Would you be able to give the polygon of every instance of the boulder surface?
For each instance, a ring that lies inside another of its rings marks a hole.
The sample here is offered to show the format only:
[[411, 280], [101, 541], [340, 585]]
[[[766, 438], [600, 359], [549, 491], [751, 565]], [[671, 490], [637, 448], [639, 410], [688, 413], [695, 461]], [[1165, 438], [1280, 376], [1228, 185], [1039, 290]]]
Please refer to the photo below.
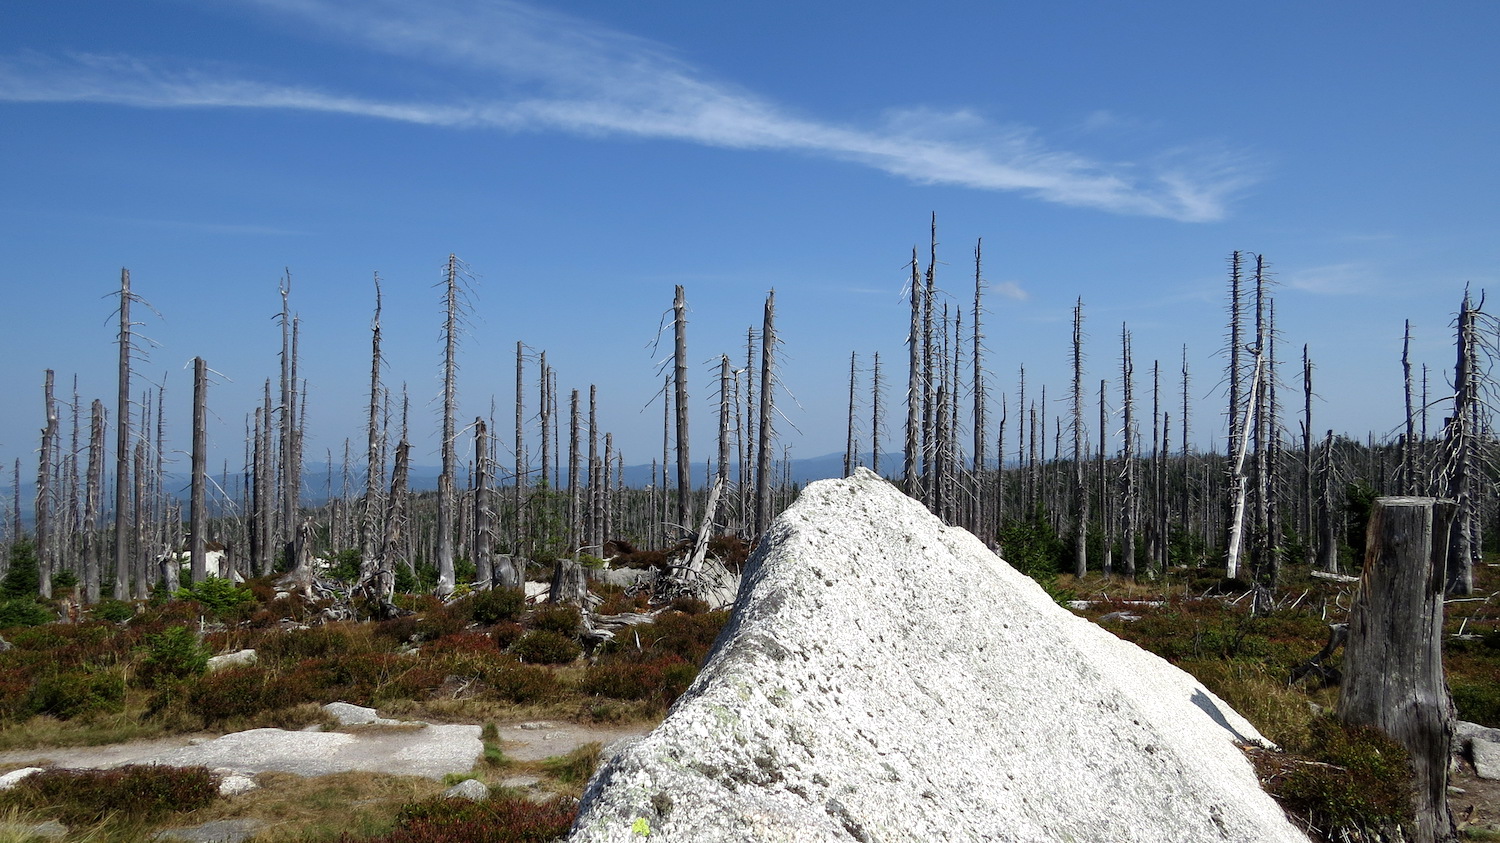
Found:
[[1261, 741], [1256, 729], [1189, 675], [1064, 609], [965, 531], [948, 527], [878, 476], [863, 469], [850, 479], [814, 482], [774, 524], [747, 568], [734, 612], [703, 672], [658, 728], [611, 757], [589, 784], [570, 841], [928, 841], [1222, 841], [1307, 843], [1258, 783], [1238, 744]]

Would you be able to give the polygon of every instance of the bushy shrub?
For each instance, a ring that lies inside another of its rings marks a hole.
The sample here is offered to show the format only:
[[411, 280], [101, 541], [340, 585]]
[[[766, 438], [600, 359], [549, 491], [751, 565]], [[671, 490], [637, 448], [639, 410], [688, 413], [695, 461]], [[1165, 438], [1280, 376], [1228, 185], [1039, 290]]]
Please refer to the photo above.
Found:
[[135, 606], [128, 602], [111, 598], [104, 598], [89, 608], [89, 615], [96, 620], [118, 623], [130, 620], [135, 614]]
[[340, 657], [372, 652], [378, 649], [368, 629], [356, 624], [330, 624], [263, 635], [256, 649], [258, 659], [268, 664], [290, 666], [307, 659]]
[[116, 670], [69, 670], [38, 677], [27, 698], [24, 710], [29, 714], [42, 714], [66, 720], [91, 714], [123, 711], [125, 699], [125, 683], [122, 674]]
[[525, 629], [521, 624], [512, 622], [495, 624], [490, 634], [497, 647], [503, 650], [509, 648], [524, 635]]
[[534, 612], [530, 624], [533, 629], [552, 632], [562, 636], [575, 636], [581, 627], [581, 616], [577, 608], [563, 604], [547, 604], [537, 608]]
[[525, 634], [511, 647], [511, 651], [524, 662], [536, 664], [550, 664], [555, 665], [571, 663], [582, 653], [581, 647], [572, 639], [552, 631], [537, 628]]
[[23, 627], [32, 627], [50, 623], [58, 619], [57, 615], [32, 597], [21, 597], [0, 601], [0, 629]]
[[345, 835], [340, 838], [341, 843], [543, 843], [561, 838], [566, 835], [576, 815], [576, 803], [564, 798], [536, 804], [521, 796], [498, 794], [480, 803], [457, 799], [432, 799], [406, 806], [398, 817], [396, 828], [384, 835], [362, 838]]
[[175, 592], [174, 597], [179, 600], [191, 600], [216, 613], [225, 613], [255, 601], [255, 596], [250, 588], [236, 585], [232, 580], [214, 576], [210, 576], [201, 581], [184, 586]]
[[33, 598], [38, 595], [40, 584], [40, 570], [33, 543], [29, 540], [23, 539], [14, 543], [11, 547], [9, 557], [9, 566], [4, 577], [0, 579], [0, 599]]
[[218, 784], [213, 774], [203, 767], [178, 768], [153, 765], [131, 765], [107, 770], [50, 769], [25, 778], [10, 790], [0, 794], [0, 804], [52, 816], [66, 825], [88, 825], [121, 815], [127, 818], [150, 821], [175, 813], [192, 811], [210, 805], [218, 794]]
[[1451, 692], [1459, 719], [1494, 728], [1500, 728], [1500, 689], [1494, 683], [1453, 681]]
[[674, 655], [691, 664], [701, 664], [706, 658], [723, 625], [727, 622], [729, 615], [728, 611], [716, 611], [693, 615], [670, 613], [660, 615], [654, 623], [638, 626], [634, 628], [643, 649], [650, 658], [666, 655]]
[[277, 688], [273, 685], [271, 672], [259, 665], [245, 665], [226, 668], [201, 677], [187, 686], [182, 700], [185, 708], [211, 726], [239, 718], [248, 718], [266, 709], [282, 705], [294, 705], [306, 701], [291, 689], [285, 687]]
[[486, 626], [517, 620], [525, 611], [525, 594], [519, 589], [495, 588], [489, 590], [477, 592], [466, 600], [469, 617], [475, 622]]
[[1411, 820], [1409, 755], [1399, 744], [1374, 729], [1346, 725], [1331, 716], [1318, 717], [1310, 724], [1307, 739], [1287, 748], [1296, 755], [1316, 763], [1300, 763], [1298, 758], [1282, 758], [1271, 752], [1256, 755], [1257, 770], [1268, 791], [1283, 805], [1289, 816], [1303, 820], [1333, 839], [1402, 839], [1391, 835], [1392, 830]]
[[199, 642], [195, 633], [183, 626], [174, 626], [147, 638], [147, 653], [138, 666], [135, 676], [137, 683], [145, 687], [155, 687], [201, 675], [206, 671], [209, 654]]
[[555, 674], [548, 669], [535, 665], [515, 663], [510, 665], [498, 666], [484, 672], [481, 677], [487, 689], [485, 696], [521, 705], [554, 701], [559, 697], [563, 689]]
[[667, 707], [682, 694], [697, 676], [698, 668], [673, 654], [645, 662], [608, 662], [589, 666], [579, 688], [588, 694], [622, 700], [651, 701]]

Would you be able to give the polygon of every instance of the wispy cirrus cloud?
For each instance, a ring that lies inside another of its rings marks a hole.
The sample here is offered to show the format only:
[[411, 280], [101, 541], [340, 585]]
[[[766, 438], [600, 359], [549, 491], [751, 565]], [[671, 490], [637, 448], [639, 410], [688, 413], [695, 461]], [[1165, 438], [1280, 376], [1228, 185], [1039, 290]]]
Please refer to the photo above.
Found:
[[0, 100], [16, 102], [85, 102], [161, 108], [220, 107], [306, 110], [445, 127], [666, 139], [731, 149], [792, 151], [863, 165], [913, 182], [1022, 193], [1057, 204], [1188, 221], [1222, 219], [1233, 195], [1256, 179], [1244, 157], [1223, 150], [1175, 149], [1146, 162], [1106, 162], [1051, 147], [1029, 128], [997, 125], [970, 111], [894, 110], [868, 126], [843, 126], [799, 115], [735, 84], [714, 80], [658, 44], [559, 13], [514, 2], [462, 0], [416, 4], [389, 0], [244, 0], [241, 4], [280, 20], [289, 19], [359, 49], [457, 71], [467, 86], [463, 96], [440, 102], [401, 96], [335, 93], [317, 85], [288, 85], [256, 81], [222, 68], [177, 65], [131, 57], [78, 54], [0, 58]]

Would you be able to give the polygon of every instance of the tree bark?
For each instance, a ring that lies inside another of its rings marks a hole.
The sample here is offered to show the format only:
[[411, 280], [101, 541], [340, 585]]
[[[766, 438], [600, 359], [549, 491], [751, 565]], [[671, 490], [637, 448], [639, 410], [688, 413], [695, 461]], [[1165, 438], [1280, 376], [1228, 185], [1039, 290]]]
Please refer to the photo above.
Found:
[[686, 305], [684, 288], [679, 284], [675, 289], [673, 309], [674, 313], [674, 389], [677, 493], [676, 498], [676, 520], [683, 530], [689, 529], [691, 518], [691, 488], [692, 484], [689, 442], [689, 412], [687, 374]]
[[1343, 722], [1377, 727], [1408, 749], [1414, 770], [1415, 843], [1456, 840], [1454, 823], [1446, 802], [1454, 713], [1443, 676], [1441, 643], [1447, 538], [1455, 513], [1455, 502], [1430, 498], [1386, 497], [1376, 499], [1368, 528], [1364, 570], [1351, 612], [1344, 664], [1344, 681], [1336, 711]]
[[206, 510], [207, 410], [207, 366], [202, 357], [194, 357], [193, 422], [191, 462], [190, 511], [190, 573], [193, 584], [201, 582], [207, 578], [206, 557], [206, 540], [207, 514]]

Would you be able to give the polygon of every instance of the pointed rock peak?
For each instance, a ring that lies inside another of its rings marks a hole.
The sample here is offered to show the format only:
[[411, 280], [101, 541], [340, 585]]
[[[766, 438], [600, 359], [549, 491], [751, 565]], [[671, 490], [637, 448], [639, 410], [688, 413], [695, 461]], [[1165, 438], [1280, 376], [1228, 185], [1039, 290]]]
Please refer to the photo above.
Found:
[[657, 729], [611, 758], [588, 786], [571, 841], [695, 841], [891, 841], [898, 840], [1307, 842], [1264, 791], [1237, 744], [1261, 740], [1251, 725], [1186, 673], [1065, 610], [966, 531], [946, 527], [917, 503], [868, 470], [847, 478], [814, 483], [774, 523], [748, 567], [733, 616], [700, 676]]

